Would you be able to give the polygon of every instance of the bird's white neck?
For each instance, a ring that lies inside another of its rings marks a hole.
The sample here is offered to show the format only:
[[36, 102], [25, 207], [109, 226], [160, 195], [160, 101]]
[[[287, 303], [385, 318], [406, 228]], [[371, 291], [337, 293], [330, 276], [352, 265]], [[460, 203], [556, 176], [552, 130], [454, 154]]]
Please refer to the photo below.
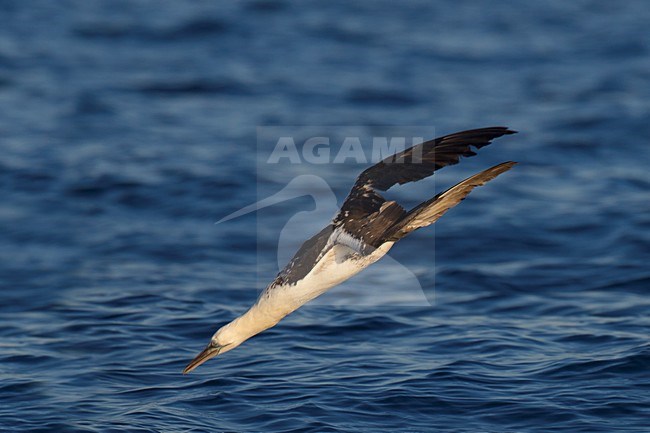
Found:
[[270, 301], [262, 296], [249, 310], [229, 323], [219, 330], [220, 340], [231, 344], [230, 350], [255, 335], [263, 331], [276, 325], [277, 323], [294, 309], [282, 308], [274, 302]]
[[247, 338], [257, 334], [277, 324], [285, 315], [275, 315], [261, 307], [257, 302], [248, 311], [231, 322], [232, 325], [236, 327], [239, 333]]

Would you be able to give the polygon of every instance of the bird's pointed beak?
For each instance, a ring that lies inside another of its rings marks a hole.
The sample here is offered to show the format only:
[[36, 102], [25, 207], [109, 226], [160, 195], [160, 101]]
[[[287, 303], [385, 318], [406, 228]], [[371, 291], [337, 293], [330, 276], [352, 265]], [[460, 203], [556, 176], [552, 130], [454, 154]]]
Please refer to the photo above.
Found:
[[207, 361], [215, 357], [219, 354], [221, 349], [226, 346], [217, 345], [212, 342], [202, 351], [187, 365], [183, 371], [183, 375], [189, 373], [202, 364]]

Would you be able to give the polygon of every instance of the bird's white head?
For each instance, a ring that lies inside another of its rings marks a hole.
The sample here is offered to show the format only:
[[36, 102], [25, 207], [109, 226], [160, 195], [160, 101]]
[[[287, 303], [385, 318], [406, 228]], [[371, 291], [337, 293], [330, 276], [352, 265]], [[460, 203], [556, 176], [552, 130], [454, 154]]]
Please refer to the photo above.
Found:
[[265, 314], [261, 314], [258, 308], [254, 305], [248, 312], [220, 328], [212, 337], [209, 343], [187, 366], [183, 371], [184, 374], [188, 373], [207, 361], [219, 355], [229, 351], [237, 347], [251, 337], [276, 324], [280, 318], [272, 318]]
[[238, 346], [249, 337], [242, 335], [235, 320], [222, 327], [216, 332], [215, 332], [206, 348], [197, 355], [186, 367], [183, 372], [185, 374], [190, 372], [205, 362], [221, 354], [231, 350]]

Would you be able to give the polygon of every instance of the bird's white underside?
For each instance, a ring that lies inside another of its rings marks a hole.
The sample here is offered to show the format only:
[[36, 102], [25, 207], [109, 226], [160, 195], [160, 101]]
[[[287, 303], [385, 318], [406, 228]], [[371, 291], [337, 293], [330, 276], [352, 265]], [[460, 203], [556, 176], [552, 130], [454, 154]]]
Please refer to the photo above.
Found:
[[369, 254], [364, 256], [358, 251], [346, 245], [338, 244], [329, 249], [306, 276], [295, 284], [278, 286], [271, 291], [268, 298], [263, 297], [257, 302], [261, 305], [268, 303], [279, 310], [285, 309], [290, 305], [290, 311], [286, 311], [287, 314], [324, 293], [333, 287], [347, 280], [384, 256], [395, 242], [386, 242]]

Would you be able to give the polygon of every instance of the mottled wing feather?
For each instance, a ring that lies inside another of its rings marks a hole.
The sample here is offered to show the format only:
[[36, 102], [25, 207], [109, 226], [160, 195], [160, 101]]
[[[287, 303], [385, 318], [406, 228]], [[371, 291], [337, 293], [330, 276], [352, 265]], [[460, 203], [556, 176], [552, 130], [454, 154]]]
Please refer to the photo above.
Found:
[[369, 255], [384, 243], [384, 234], [405, 216], [407, 212], [395, 201], [384, 201], [382, 205], [375, 211], [371, 213], [361, 215], [357, 218], [342, 220], [335, 219], [333, 223], [336, 228], [331, 240], [332, 245], [337, 244], [344, 245], [350, 248], [360, 255], [363, 256]]
[[407, 213], [400, 205], [393, 201], [387, 201], [374, 191], [368, 188], [360, 188], [352, 190], [333, 222], [335, 226], [340, 227], [350, 236], [363, 241], [364, 245], [363, 254], [367, 253], [381, 245], [383, 233], [403, 217]]

